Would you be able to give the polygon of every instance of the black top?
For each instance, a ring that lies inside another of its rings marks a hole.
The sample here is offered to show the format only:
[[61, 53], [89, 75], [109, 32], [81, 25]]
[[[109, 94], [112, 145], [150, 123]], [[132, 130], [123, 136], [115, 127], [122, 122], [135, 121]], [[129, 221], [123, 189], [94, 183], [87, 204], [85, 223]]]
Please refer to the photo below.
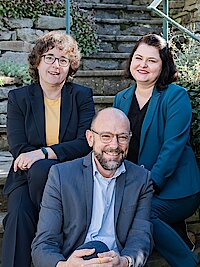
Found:
[[142, 107], [144, 108], [140, 109], [137, 99], [135, 94], [134, 93], [133, 97], [129, 111], [128, 116], [128, 117], [130, 121], [130, 125], [132, 133], [132, 135], [129, 146], [129, 151], [127, 157], [127, 159], [134, 163], [138, 164], [138, 157], [140, 144], [140, 140], [141, 130], [144, 118], [145, 117], [149, 102], [149, 99], [148, 102]]

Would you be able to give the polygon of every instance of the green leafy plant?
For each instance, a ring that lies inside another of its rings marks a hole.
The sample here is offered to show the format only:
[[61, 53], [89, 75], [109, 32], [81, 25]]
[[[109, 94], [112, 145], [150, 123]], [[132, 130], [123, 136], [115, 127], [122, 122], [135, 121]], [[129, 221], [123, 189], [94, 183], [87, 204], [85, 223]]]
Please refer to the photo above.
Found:
[[65, 16], [65, 0], [60, 0], [62, 1], [56, 0], [14, 0], [10, 1], [3, 1], [0, 5], [0, 16], [4, 17], [5, 18], [30, 18], [34, 20], [35, 20], [41, 15], [48, 15], [52, 16], [61, 17]]
[[37, 0], [31, 1], [33, 0], [14, 0], [12, 1], [2, 1], [0, 5], [0, 17], [1, 15], [4, 19], [15, 18], [25, 18], [23, 17], [31, 18], [34, 20], [38, 18], [38, 16], [42, 14], [41, 10], [42, 4], [41, 5], [42, 2]]
[[187, 89], [191, 102], [193, 115], [191, 131], [191, 139], [192, 145], [196, 155], [200, 164], [200, 47], [198, 42], [192, 39], [185, 36], [174, 36], [171, 40], [171, 45], [174, 51], [175, 60], [179, 73], [179, 79], [177, 83]]
[[[87, 56], [93, 53], [98, 51], [99, 47], [100, 40], [99, 39], [96, 32], [96, 27], [94, 17], [94, 12], [87, 14], [89, 13], [82, 10], [81, 10], [79, 6], [72, 1], [71, 4], [71, 9], [72, 23], [71, 28], [72, 34], [79, 44], [79, 47], [83, 53]], [[80, 43], [79, 40], [83, 40]]]
[[4, 84], [3, 80], [0, 76], [0, 86], [3, 86]]
[[[66, 12], [65, 0], [15, 0], [11, 1], [3, 1], [0, 4], [0, 15], [3, 19], [4, 25], [8, 25], [7, 21], [11, 18], [30, 18], [34, 21], [36, 21], [40, 15], [46, 15], [58, 17], [64, 17]], [[71, 0], [71, 8], [70, 12], [72, 20], [71, 29], [72, 36], [76, 39], [79, 45], [81, 52], [83, 56], [87, 56], [93, 53], [98, 51], [100, 41], [97, 35], [94, 14], [94, 12], [90, 12], [82, 10], [77, 3]]]
[[[6, 61], [8, 62], [0, 62], [0, 76], [2, 75], [4, 76], [13, 77], [17, 79], [18, 80], [17, 83], [21, 85], [31, 84], [31, 79], [29, 75], [28, 68], [28, 66], [27, 65], [23, 65], [17, 64], [11, 61]], [[0, 86], [2, 86], [4, 85], [3, 80], [4, 79], [1, 79], [0, 84]]]

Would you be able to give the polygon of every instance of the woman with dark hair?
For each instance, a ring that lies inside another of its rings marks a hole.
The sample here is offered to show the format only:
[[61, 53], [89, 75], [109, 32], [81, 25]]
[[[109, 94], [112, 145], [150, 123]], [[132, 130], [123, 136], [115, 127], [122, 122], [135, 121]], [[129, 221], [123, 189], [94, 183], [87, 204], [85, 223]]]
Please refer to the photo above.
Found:
[[78, 69], [81, 57], [76, 41], [70, 36], [57, 31], [53, 31], [46, 34], [38, 39], [29, 56], [29, 71], [34, 83], [24, 87], [10, 91], [8, 98], [7, 123], [7, 134], [10, 151], [14, 159], [8, 175], [4, 189], [4, 193], [8, 196], [8, 213], [4, 220], [4, 231], [2, 255], [2, 267], [27, 267], [31, 266], [31, 243], [35, 234], [41, 200], [48, 173], [51, 166], [60, 162], [67, 161], [86, 155], [90, 150], [85, 137], [86, 129], [89, 129], [94, 113], [94, 104], [91, 89], [71, 82], [69, 81], [74, 75]]
[[186, 89], [171, 83], [177, 80], [177, 72], [172, 53], [165, 40], [161, 37], [155, 34], [149, 34], [141, 38], [136, 44], [129, 58], [127, 69], [128, 77], [136, 81], [133, 85], [117, 94], [114, 101], [114, 107], [118, 108], [125, 112], [129, 118], [131, 123], [132, 138], [131, 139], [127, 159], [148, 169], [151, 173], [154, 189], [154, 195], [152, 203], [152, 212], [151, 216], [154, 229], [154, 234], [155, 248], [168, 262], [172, 267], [193, 267], [197, 265], [197, 260], [192, 251], [193, 245], [187, 236], [186, 227], [184, 220], [192, 215], [196, 210], [200, 203], [200, 179], [199, 170], [190, 143], [190, 127], [192, 116], [192, 111], [189, 98]]

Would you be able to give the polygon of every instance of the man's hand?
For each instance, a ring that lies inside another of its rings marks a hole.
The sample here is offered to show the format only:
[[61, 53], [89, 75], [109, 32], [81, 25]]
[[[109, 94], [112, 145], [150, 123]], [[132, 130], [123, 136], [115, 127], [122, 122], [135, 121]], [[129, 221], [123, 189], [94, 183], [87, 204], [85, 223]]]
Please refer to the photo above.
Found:
[[[113, 262], [117, 261], [115, 260], [117, 259], [113, 259], [112, 256], [106, 255], [101, 257], [95, 258], [88, 260], [84, 260], [83, 257], [86, 256], [92, 255], [95, 251], [95, 249], [82, 249], [78, 250], [75, 250], [72, 254], [68, 259], [67, 261], [59, 261], [56, 267], [80, 267], [80, 266], [101, 267], [108, 266], [106, 267], [122, 266], [120, 267], [124, 266], [125, 267], [127, 265], [113, 265]], [[102, 253], [100, 254], [104, 254], [106, 253]], [[109, 255], [113, 255], [112, 253]], [[113, 253], [117, 254], [114, 252], [113, 252]]]
[[[96, 265], [95, 266], [96, 267], [126, 267], [128, 266], [128, 262], [126, 258], [117, 254], [116, 252], [112, 251], [107, 251], [109, 252], [99, 253], [98, 252], [98, 256], [101, 261], [102, 262]], [[104, 259], [108, 259], [109, 257], [110, 261], [109, 263], [104, 262]], [[93, 267], [91, 266], [93, 265], [87, 265], [89, 266]], [[93, 266], [94, 267], [94, 264]]]
[[86, 256], [92, 255], [95, 251], [95, 249], [80, 249], [82, 250], [78, 250], [74, 251], [68, 259], [67, 261], [61, 261], [55, 266], [58, 267], [79, 267], [86, 266], [90, 267], [107, 266], [115, 266], [113, 265], [108, 265], [112, 260], [112, 258], [108, 256], [109, 257], [97, 258], [93, 258], [89, 260], [84, 260], [83, 257]]

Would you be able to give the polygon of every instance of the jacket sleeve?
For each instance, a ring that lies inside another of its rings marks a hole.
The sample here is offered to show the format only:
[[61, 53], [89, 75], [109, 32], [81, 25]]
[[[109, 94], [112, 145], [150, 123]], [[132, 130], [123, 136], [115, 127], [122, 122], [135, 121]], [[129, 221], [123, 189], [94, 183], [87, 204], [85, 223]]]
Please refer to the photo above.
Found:
[[185, 89], [177, 91], [168, 94], [168, 98], [165, 104], [165, 114], [166, 112], [165, 121], [165, 126], [163, 134], [163, 143], [159, 153], [156, 161], [151, 170], [152, 178], [156, 185], [157, 185], [161, 191], [165, 184], [167, 179], [171, 176], [178, 167], [179, 161], [187, 142], [189, 142], [190, 128], [192, 116], [192, 111], [189, 98], [187, 93]]
[[54, 151], [61, 162], [70, 160], [81, 157], [89, 153], [90, 149], [87, 142], [85, 134], [86, 130], [90, 128], [91, 122], [95, 112], [94, 109], [94, 105], [92, 91], [92, 90], [88, 88], [87, 92], [85, 89], [84, 94], [80, 92], [79, 99], [80, 103], [78, 107], [77, 105], [78, 110], [79, 118], [77, 134], [75, 139], [70, 141], [68, 141], [53, 145], [51, 147]]
[[152, 183], [149, 170], [146, 173], [146, 184], [143, 185], [140, 191], [135, 214], [134, 215], [133, 221], [126, 240], [125, 245], [123, 249], [120, 254], [122, 255], [127, 255], [131, 257], [135, 265], [133, 266], [143, 266], [147, 260], [153, 248], [153, 242], [152, 231], [153, 233], [152, 225], [150, 221], [151, 201], [153, 193]]
[[15, 90], [9, 92], [8, 96], [7, 115], [7, 135], [9, 147], [9, 149], [14, 158], [16, 158], [22, 153], [32, 151], [38, 149], [35, 147], [28, 143], [27, 137], [25, 131], [25, 117], [18, 103], [17, 99], [17, 95], [15, 94]]
[[59, 174], [57, 166], [53, 166], [50, 170], [48, 180], [44, 191], [39, 218], [39, 222], [37, 228], [37, 233], [32, 243], [32, 259], [35, 267], [44, 267], [55, 266], [60, 261], [66, 260], [62, 254], [61, 249], [63, 244], [62, 221], [63, 212], [62, 209], [60, 182]]

